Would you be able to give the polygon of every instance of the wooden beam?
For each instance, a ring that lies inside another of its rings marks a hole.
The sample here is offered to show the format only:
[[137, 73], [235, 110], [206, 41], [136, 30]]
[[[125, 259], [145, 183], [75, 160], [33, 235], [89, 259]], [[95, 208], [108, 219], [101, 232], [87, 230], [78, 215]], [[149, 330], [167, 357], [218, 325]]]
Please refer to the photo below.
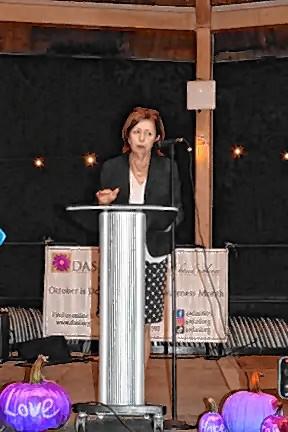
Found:
[[273, 48], [261, 49], [256, 49], [244, 50], [235, 52], [231, 51], [225, 52], [221, 52], [215, 56], [214, 62], [216, 63], [227, 62], [231, 63], [232, 62], [259, 60], [267, 58], [288, 58], [288, 48], [283, 48], [271, 47]]
[[[212, 158], [213, 154], [212, 149], [212, 115], [210, 110], [203, 110], [196, 113], [195, 153], [195, 199], [196, 203], [195, 208], [195, 243], [207, 247], [212, 247], [212, 173], [213, 165]], [[196, 80], [210, 80], [212, 77], [212, 54], [211, 31], [210, 27], [211, 19], [211, 8], [209, 0], [196, 0], [196, 10], [197, 24], [196, 36], [197, 42]]]
[[[95, 28], [112, 28], [125, 29], [139, 28], [196, 31], [196, 13], [194, 7], [162, 6], [98, 3], [49, 0], [0, 0], [0, 22], [19, 22], [37, 25], [69, 26]], [[288, 5], [286, 0], [272, 0], [268, 1], [232, 5], [218, 6], [212, 7], [211, 26], [212, 31], [250, 27], [269, 26], [288, 24]], [[199, 25], [201, 25], [201, 18], [199, 17]]]
[[50, 0], [0, 0], [0, 22], [20, 22], [41, 25], [70, 26], [92, 28], [114, 28], [123, 29], [138, 28], [176, 30], [186, 29], [191, 30], [195, 29], [195, 8], [191, 7], [149, 6], [125, 4], [92, 3], [86, 2], [60, 1]]
[[204, 27], [210, 27], [211, 19], [211, 5], [210, 0], [196, 0], [196, 22], [197, 28]]
[[254, 27], [261, 27], [288, 24], [288, 4], [287, 0], [274, 0], [269, 1], [264, 1], [249, 3], [220, 6], [216, 6], [212, 8], [211, 27], [212, 31], [221, 31], [231, 29], [236, 29]]

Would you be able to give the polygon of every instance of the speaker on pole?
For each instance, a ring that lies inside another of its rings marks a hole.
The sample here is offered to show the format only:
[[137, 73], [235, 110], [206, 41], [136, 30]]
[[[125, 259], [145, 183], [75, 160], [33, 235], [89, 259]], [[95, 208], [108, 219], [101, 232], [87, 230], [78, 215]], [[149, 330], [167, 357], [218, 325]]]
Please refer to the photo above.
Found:
[[214, 110], [216, 107], [216, 82], [213, 80], [197, 80], [193, 81], [187, 81], [187, 110]]

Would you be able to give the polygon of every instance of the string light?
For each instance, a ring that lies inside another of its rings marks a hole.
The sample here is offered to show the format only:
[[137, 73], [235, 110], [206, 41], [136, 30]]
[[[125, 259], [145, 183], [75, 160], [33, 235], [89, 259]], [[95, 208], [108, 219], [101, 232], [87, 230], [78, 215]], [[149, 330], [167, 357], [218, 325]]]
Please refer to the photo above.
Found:
[[94, 167], [92, 166], [96, 165], [96, 154], [94, 153], [87, 153], [83, 156], [84, 162], [86, 167]]
[[245, 155], [246, 153], [245, 148], [241, 145], [235, 145], [231, 147], [232, 156], [234, 159], [238, 159]]
[[[88, 152], [81, 156], [84, 163], [85, 167], [94, 167], [97, 163], [97, 156], [95, 152]], [[231, 148], [231, 155], [233, 159], [239, 159], [247, 154], [247, 151], [244, 146], [240, 145], [233, 145]], [[33, 160], [33, 166], [38, 169], [44, 169], [47, 158], [42, 156], [36, 156]], [[29, 158], [19, 157], [14, 158], [0, 157], [0, 162], [9, 162], [9, 161], [13, 162], [22, 161], [24, 162], [30, 159]], [[197, 140], [197, 155], [198, 155], [197, 160], [202, 159], [198, 156], [199, 151], [205, 148], [207, 146], [204, 146], [205, 142], [201, 140]], [[50, 157], [49, 156], [49, 160], [63, 159], [68, 160], [66, 159], [78, 158], [79, 156], [54, 156]], [[288, 161], [288, 150], [280, 152], [280, 158], [284, 161]]]
[[[96, 153], [89, 153], [89, 152], [84, 155], [81, 156], [81, 158], [84, 162], [85, 167], [92, 167], [96, 165], [97, 164], [97, 160]], [[33, 166], [38, 169], [41, 169], [45, 167], [45, 165], [47, 158], [42, 156], [36, 156], [33, 160]], [[48, 158], [50, 159], [48, 160], [63, 160], [67, 161], [67, 159], [75, 159], [79, 157], [80, 156], [53, 156]], [[11, 158], [11, 160], [15, 161], [16, 160], [21, 160], [25, 161], [27, 159], [25, 158]], [[3, 159], [4, 158], [0, 158], [0, 162], [6, 160], [4, 161], [10, 160], [10, 159], [7, 158]]]
[[35, 167], [39, 169], [44, 168], [45, 164], [45, 163], [44, 159], [45, 158], [37, 156], [39, 157], [34, 158], [33, 163]]

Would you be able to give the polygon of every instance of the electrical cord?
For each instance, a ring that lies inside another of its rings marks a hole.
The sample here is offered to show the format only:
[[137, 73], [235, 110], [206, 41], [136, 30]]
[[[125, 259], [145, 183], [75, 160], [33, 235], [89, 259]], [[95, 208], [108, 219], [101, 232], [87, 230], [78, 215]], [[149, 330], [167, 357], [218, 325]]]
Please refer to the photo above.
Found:
[[108, 409], [123, 426], [130, 432], [135, 432], [134, 429], [130, 428], [126, 422], [120, 417], [110, 405], [105, 404], [101, 402], [97, 402], [97, 404], [104, 407]]

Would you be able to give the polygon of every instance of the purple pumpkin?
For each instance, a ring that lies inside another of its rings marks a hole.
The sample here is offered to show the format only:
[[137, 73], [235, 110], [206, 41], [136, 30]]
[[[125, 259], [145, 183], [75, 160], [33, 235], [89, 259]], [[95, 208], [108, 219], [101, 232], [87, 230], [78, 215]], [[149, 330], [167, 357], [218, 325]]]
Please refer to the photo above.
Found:
[[275, 415], [271, 415], [265, 418], [261, 426], [260, 432], [288, 432], [288, 418], [282, 415], [282, 404], [279, 403], [279, 407]]
[[274, 415], [277, 411], [279, 403], [276, 397], [261, 391], [259, 385], [259, 379], [260, 375], [258, 372], [254, 372], [251, 377], [250, 386], [251, 391], [238, 391], [227, 398], [223, 406], [222, 413], [227, 429], [231, 432], [259, 432], [262, 422], [267, 416]]
[[29, 383], [14, 383], [7, 386], [0, 394], [0, 419], [7, 425], [19, 432], [39, 432], [60, 427], [68, 420], [71, 410], [71, 401], [64, 389], [54, 382], [44, 380], [41, 372], [41, 368], [46, 359], [43, 355], [39, 355], [31, 370]]
[[210, 398], [206, 400], [207, 404], [208, 412], [204, 413], [199, 420], [198, 429], [199, 432], [228, 432], [225, 426], [225, 425], [224, 421], [222, 417], [218, 412], [218, 408], [216, 403], [214, 399]]

